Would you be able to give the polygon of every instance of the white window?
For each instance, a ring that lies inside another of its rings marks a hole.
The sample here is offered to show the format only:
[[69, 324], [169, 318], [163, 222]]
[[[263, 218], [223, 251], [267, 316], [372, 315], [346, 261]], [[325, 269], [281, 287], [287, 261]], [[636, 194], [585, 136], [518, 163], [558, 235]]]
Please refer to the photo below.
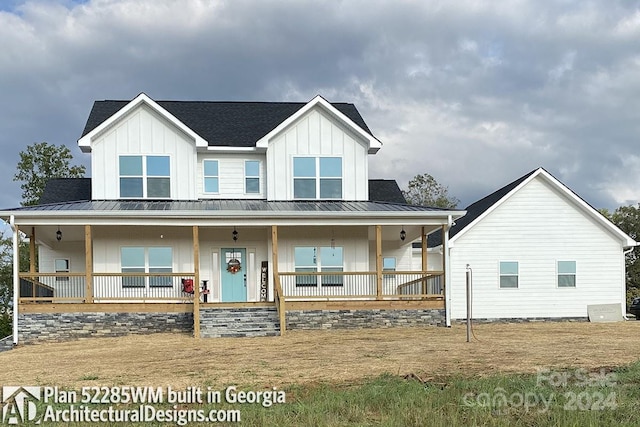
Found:
[[[343, 272], [343, 247], [294, 247], [295, 268], [295, 272]], [[323, 275], [320, 282], [322, 286], [343, 286], [343, 275]], [[296, 286], [317, 286], [317, 276], [296, 276]]]
[[219, 162], [216, 160], [204, 160], [203, 163], [204, 189], [204, 193], [219, 193]]
[[260, 161], [251, 161], [247, 160], [245, 163], [245, 193], [250, 194], [260, 193]]
[[162, 156], [124, 155], [119, 157], [120, 197], [125, 198], [170, 198], [170, 161], [169, 156]]
[[[122, 273], [169, 273], [173, 272], [172, 251], [172, 247], [121, 247], [121, 269]], [[149, 287], [169, 287], [173, 286], [171, 276], [155, 276], [149, 278], [148, 283]], [[123, 287], [146, 287], [147, 282], [145, 277], [123, 277], [122, 282]]]
[[294, 179], [293, 186], [295, 199], [342, 199], [342, 158], [338, 157], [293, 157], [293, 175]]
[[[383, 272], [395, 272], [396, 270], [396, 266], [397, 262], [395, 257], [383, 257], [382, 264], [382, 268]], [[395, 275], [390, 275], [388, 274], [383, 277], [388, 281], [395, 278]]]
[[557, 261], [557, 281], [558, 287], [576, 287], [576, 261]]
[[518, 262], [512, 261], [500, 261], [500, 273], [499, 282], [500, 288], [518, 288], [519, 276], [519, 267]]
[[[56, 274], [57, 273], [69, 273], [70, 271], [70, 264], [69, 259], [55, 259], [54, 264]], [[67, 276], [57, 276], [55, 280], [58, 282], [67, 282], [69, 281], [69, 277]]]

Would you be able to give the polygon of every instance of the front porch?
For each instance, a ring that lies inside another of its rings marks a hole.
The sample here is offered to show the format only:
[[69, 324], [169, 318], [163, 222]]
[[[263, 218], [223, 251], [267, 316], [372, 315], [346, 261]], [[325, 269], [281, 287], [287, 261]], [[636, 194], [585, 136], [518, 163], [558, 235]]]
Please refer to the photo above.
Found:
[[[211, 319], [241, 320], [237, 313], [244, 310], [256, 318], [256, 310], [274, 310], [278, 335], [284, 335], [287, 328], [389, 326], [400, 319], [401, 324], [414, 324], [414, 318], [430, 321], [435, 312], [434, 324], [445, 324], [446, 266], [445, 259], [440, 266], [430, 265], [427, 258], [426, 237], [428, 233], [442, 229], [446, 238], [446, 225], [391, 225], [329, 227], [295, 226], [234, 227], [182, 226], [163, 228], [163, 245], [171, 245], [173, 258], [170, 269], [151, 271], [148, 259], [145, 272], [127, 271], [123, 260], [114, 262], [114, 256], [122, 245], [150, 246], [148, 234], [159, 234], [159, 227], [119, 227], [117, 234], [113, 228], [100, 225], [49, 226], [45, 225], [27, 227], [30, 240], [30, 269], [18, 273], [18, 318], [29, 328], [42, 332], [34, 322], [66, 325], [88, 321], [81, 332], [99, 330], [112, 335], [122, 325], [135, 329], [138, 321], [143, 332], [172, 330], [173, 325], [181, 325], [176, 330], [192, 333], [196, 336], [224, 336], [221, 332], [210, 333]], [[244, 301], [225, 301], [225, 276], [231, 277], [234, 286], [244, 288]], [[225, 249], [243, 256], [242, 270], [235, 274], [224, 268]], [[421, 266], [411, 266], [411, 241], [421, 237], [423, 244]], [[297, 265], [299, 253], [312, 253], [317, 269]], [[47, 262], [55, 267], [59, 259], [66, 260], [67, 271], [41, 271]], [[342, 261], [331, 266], [322, 256], [341, 256]], [[233, 231], [241, 234], [241, 241], [222, 241], [224, 234], [228, 240]], [[191, 294], [185, 290], [184, 282], [196, 283]], [[64, 234], [60, 240], [41, 237], [56, 236], [59, 229]], [[401, 230], [410, 236], [404, 241], [399, 238]], [[95, 326], [96, 318], [104, 326]], [[35, 259], [39, 251], [39, 266]]]

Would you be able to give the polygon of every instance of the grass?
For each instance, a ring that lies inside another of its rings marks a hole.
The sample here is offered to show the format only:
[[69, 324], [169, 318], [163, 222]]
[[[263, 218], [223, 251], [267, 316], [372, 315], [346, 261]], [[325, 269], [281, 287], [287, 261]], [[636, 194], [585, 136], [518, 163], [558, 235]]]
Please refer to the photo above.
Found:
[[[245, 390], [271, 390], [273, 386], [286, 391], [287, 403], [265, 408], [259, 404], [179, 405], [180, 409], [229, 409], [241, 411], [242, 425], [397, 426], [449, 425], [453, 426], [510, 425], [521, 426], [544, 425], [579, 426], [636, 425], [635, 410], [640, 397], [640, 364], [636, 362], [640, 344], [634, 338], [640, 330], [640, 321], [610, 324], [570, 323], [499, 324], [475, 326], [475, 334], [480, 341], [465, 343], [465, 327], [439, 328], [408, 328], [344, 331], [297, 331], [280, 338], [224, 339], [197, 340], [181, 335], [161, 335], [92, 339], [74, 342], [24, 346], [0, 355], [0, 363], [12, 367], [0, 373], [0, 385], [55, 385], [76, 391], [87, 386], [172, 386], [180, 390], [192, 385], [220, 390], [231, 384]], [[597, 378], [602, 369], [616, 379], [605, 384], [598, 380], [586, 385], [584, 379]], [[539, 369], [547, 369], [546, 376], [538, 378]], [[520, 396], [531, 403], [527, 406], [518, 402]]]

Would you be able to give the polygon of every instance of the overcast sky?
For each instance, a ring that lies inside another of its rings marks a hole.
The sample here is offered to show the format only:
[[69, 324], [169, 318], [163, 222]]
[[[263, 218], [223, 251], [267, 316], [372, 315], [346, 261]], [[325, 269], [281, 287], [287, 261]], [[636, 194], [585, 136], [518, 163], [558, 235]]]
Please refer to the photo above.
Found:
[[415, 174], [430, 173], [465, 206], [541, 165], [598, 209], [639, 202], [640, 194], [640, 5], [638, 1], [387, 1], [340, 1], [56, 0], [42, 1], [0, 0], [0, 181], [0, 208], [18, 207], [21, 197], [19, 183], [12, 181], [19, 152], [31, 143], [43, 141], [70, 146], [77, 162], [89, 166], [89, 157], [76, 147], [94, 99], [131, 99], [143, 91], [155, 100], [308, 101], [318, 93], [333, 102], [353, 102], [384, 147], [370, 161], [370, 178], [395, 178], [402, 188]]

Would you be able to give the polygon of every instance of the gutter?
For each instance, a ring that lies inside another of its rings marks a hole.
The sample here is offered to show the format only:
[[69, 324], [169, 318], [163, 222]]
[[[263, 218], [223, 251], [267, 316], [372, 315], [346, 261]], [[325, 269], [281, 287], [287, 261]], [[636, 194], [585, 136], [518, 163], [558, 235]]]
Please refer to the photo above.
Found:
[[15, 224], [15, 216], [11, 215], [9, 219], [9, 224], [13, 234], [13, 302], [12, 306], [13, 324], [13, 329], [12, 333], [13, 337], [13, 344], [15, 347], [18, 343], [18, 315], [19, 309], [18, 305], [19, 293], [19, 264], [18, 249], [19, 241], [18, 230]]
[[449, 214], [447, 220], [447, 225], [445, 226], [443, 244], [443, 256], [445, 256], [445, 318], [447, 327], [451, 327], [451, 308], [452, 304], [451, 289], [451, 276], [449, 242], [449, 231], [453, 224], [453, 219], [451, 214]]

